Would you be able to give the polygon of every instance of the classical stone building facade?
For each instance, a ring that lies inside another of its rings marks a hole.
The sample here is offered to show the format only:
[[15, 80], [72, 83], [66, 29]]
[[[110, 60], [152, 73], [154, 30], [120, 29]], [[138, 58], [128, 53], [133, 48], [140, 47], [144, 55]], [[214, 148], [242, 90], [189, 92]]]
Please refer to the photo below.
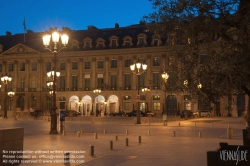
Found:
[[[159, 115], [162, 113], [163, 109], [167, 109], [169, 114], [176, 114], [178, 110], [188, 109], [194, 111], [199, 110], [199, 105], [197, 99], [193, 99], [184, 94], [170, 94], [164, 91], [165, 82], [162, 82], [161, 75], [168, 59], [168, 53], [164, 45], [170, 41], [162, 39], [159, 35], [150, 33], [144, 25], [137, 25], [125, 27], [120, 27], [117, 23], [114, 28], [102, 29], [98, 29], [93, 26], [89, 26], [87, 30], [77, 31], [70, 31], [68, 48], [57, 55], [56, 66], [56, 70], [60, 71], [60, 76], [57, 80], [57, 84], [56, 101], [58, 109], [79, 110], [82, 115], [90, 115], [91, 112], [96, 113], [96, 108], [100, 109], [102, 115], [121, 110], [127, 112], [137, 108], [137, 101], [142, 111], [149, 110]], [[30, 31], [24, 35], [23, 34], [0, 36], [0, 71], [1, 75], [9, 74], [13, 78], [7, 87], [8, 91], [12, 90], [17, 94], [10, 100], [5, 91], [4, 85], [2, 84], [0, 105], [2, 110], [6, 99], [9, 115], [12, 111], [21, 110], [25, 110], [31, 107], [43, 110], [45, 114], [48, 114], [51, 107], [51, 97], [49, 93], [50, 89], [47, 86], [47, 72], [54, 68], [54, 61], [53, 54], [45, 50], [42, 41], [42, 33], [34, 33]], [[130, 71], [130, 65], [139, 61], [148, 64], [146, 72], [138, 77]], [[138, 84], [139, 80], [139, 90], [143, 87], [150, 87], [151, 91], [145, 94], [140, 91], [140, 96], [137, 100]], [[221, 99], [221, 113], [223, 114], [227, 99]], [[237, 117], [237, 104], [235, 101], [233, 114]], [[101, 93], [97, 95], [92, 92], [97, 88], [101, 89]], [[244, 103], [242, 109], [245, 109], [245, 99], [241, 99]]]

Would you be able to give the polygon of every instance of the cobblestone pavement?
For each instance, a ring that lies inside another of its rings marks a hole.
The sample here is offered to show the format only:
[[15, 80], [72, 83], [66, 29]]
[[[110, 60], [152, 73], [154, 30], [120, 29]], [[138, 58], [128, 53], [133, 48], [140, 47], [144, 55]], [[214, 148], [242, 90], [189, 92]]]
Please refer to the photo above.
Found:
[[[135, 119], [127, 117], [87, 117], [67, 118], [65, 124], [65, 135], [61, 134], [55, 135], [49, 135], [50, 123], [46, 117], [41, 117], [35, 121], [31, 116], [26, 119], [20, 118], [16, 120], [13, 118], [3, 119], [0, 116], [0, 127], [4, 128], [23, 127], [25, 135], [24, 140], [24, 151], [41, 151], [35, 155], [38, 159], [40, 156], [42, 162], [52, 162], [60, 159], [53, 159], [45, 158], [44, 151], [54, 152], [62, 155], [66, 152], [70, 152], [70, 161], [76, 163], [65, 164], [61, 163], [52, 165], [68, 165], [74, 166], [78, 165], [83, 166], [104, 166], [108, 165], [113, 166], [130, 166], [143, 164], [145, 166], [153, 166], [157, 165], [161, 166], [203, 166], [207, 165], [206, 156], [207, 151], [218, 149], [220, 142], [227, 142], [231, 145], [242, 145], [242, 129], [246, 128], [243, 118], [199, 118], [184, 120], [177, 117], [169, 117], [169, 121], [167, 126], [163, 126], [161, 117], [145, 118], [141, 119], [142, 124], [134, 124]], [[227, 128], [230, 126], [233, 130], [233, 139], [227, 139]], [[42, 164], [19, 164], [28, 166], [39, 165], [51, 165], [44, 163]], [[113, 149], [109, 150], [112, 142]], [[24, 160], [29, 161], [30, 157]], [[82, 133], [77, 136], [77, 132]], [[90, 156], [90, 152], [95, 153]], [[56, 156], [50, 153], [52, 157]], [[138, 142], [141, 138], [141, 143]], [[80, 152], [78, 155], [76, 152]]]

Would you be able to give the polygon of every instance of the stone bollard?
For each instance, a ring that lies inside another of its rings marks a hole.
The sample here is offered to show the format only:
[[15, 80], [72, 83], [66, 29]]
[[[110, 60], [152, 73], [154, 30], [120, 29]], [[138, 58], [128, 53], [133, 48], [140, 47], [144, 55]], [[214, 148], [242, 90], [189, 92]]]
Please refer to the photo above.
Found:
[[141, 143], [141, 136], [138, 136], [138, 143]]
[[77, 137], [80, 137], [80, 131], [77, 132]]
[[181, 126], [179, 121], [179, 128]]
[[115, 140], [118, 141], [118, 137], [119, 136], [115, 135]]
[[148, 136], [150, 136], [150, 130], [148, 130]]
[[233, 139], [233, 129], [229, 126], [227, 129], [227, 139]]
[[66, 134], [66, 132], [64, 130], [62, 134], [63, 134], [64, 137]]
[[176, 137], [176, 134], [174, 130], [173, 133], [173, 137]]
[[94, 146], [93, 145], [89, 145], [89, 155], [92, 156], [94, 155]]
[[196, 123], [194, 123], [194, 127], [196, 127]]
[[199, 138], [203, 137], [202, 136], [200, 131], [199, 134]]
[[104, 134], [106, 134], [106, 129], [104, 129]]
[[126, 129], [126, 135], [130, 134], [129, 133], [128, 129], [127, 131]]
[[84, 134], [84, 130], [82, 128], [81, 130], [81, 134]]
[[94, 139], [97, 139], [97, 133], [94, 133]]
[[129, 146], [129, 139], [127, 137], [125, 140], [125, 146]]
[[71, 153], [67, 152], [65, 153], [64, 154], [64, 164], [66, 164], [70, 163], [70, 154]]
[[110, 141], [110, 144], [109, 149], [112, 150], [113, 150], [113, 141]]

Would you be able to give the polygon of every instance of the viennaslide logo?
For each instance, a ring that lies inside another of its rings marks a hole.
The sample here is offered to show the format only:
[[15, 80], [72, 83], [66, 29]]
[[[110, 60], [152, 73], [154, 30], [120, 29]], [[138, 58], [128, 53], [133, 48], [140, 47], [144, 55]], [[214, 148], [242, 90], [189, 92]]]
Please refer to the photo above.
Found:
[[244, 161], [248, 161], [247, 158], [247, 156], [248, 150], [239, 150], [239, 146], [238, 145], [237, 150], [221, 150], [220, 153], [220, 159], [223, 161], [234, 161], [236, 162], [236, 166], [239, 162]]

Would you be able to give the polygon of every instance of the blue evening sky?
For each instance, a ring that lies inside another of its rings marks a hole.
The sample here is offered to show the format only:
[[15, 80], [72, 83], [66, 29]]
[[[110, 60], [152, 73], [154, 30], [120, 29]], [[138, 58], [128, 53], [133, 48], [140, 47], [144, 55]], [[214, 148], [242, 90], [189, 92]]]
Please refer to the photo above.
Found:
[[87, 26], [92, 25], [96, 26], [98, 28], [113, 28], [116, 22], [120, 25], [120, 27], [138, 24], [142, 17], [152, 12], [152, 4], [147, 0], [0, 0], [0, 11], [1, 15], [0, 26], [0, 36], [4, 36], [7, 30], [13, 34], [17, 34], [24, 33], [24, 29], [23, 22], [25, 17], [26, 27], [27, 30], [31, 30], [35, 32], [43, 32], [48, 29], [52, 27], [57, 27], [61, 30], [61, 27], [67, 27], [73, 30], [83, 30], [87, 29]]

